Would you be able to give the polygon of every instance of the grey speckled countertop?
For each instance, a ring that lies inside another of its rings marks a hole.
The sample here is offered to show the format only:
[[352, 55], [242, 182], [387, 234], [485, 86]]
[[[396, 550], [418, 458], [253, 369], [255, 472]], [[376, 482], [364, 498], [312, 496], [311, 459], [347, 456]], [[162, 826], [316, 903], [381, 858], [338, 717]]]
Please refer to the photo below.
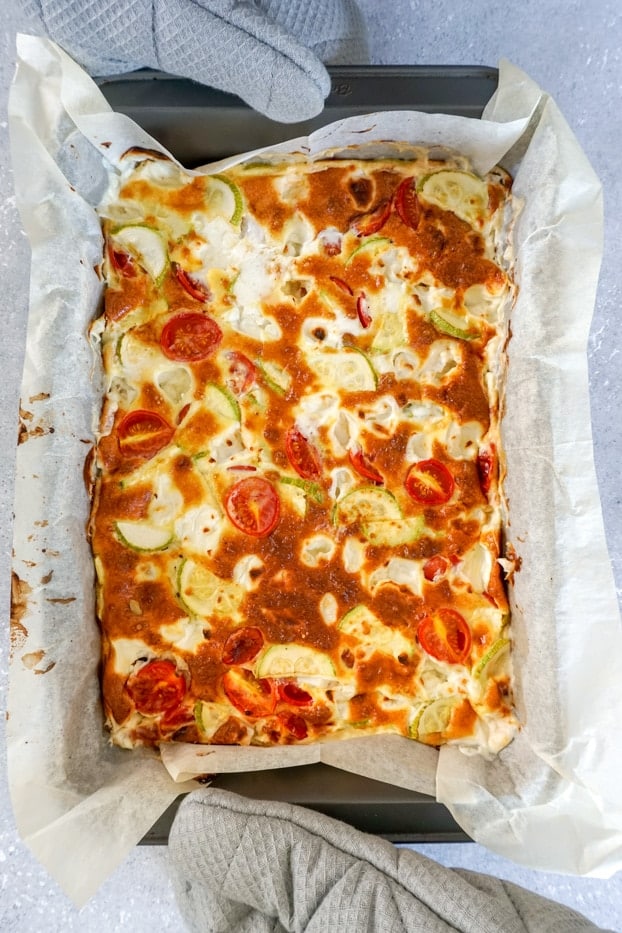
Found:
[[[622, 196], [619, 153], [622, 149], [622, 8], [617, 0], [528, 0], [512, 5], [470, 0], [459, 4], [448, 0], [427, 4], [406, 0], [358, 0], [367, 22], [374, 64], [451, 64], [496, 65], [501, 57], [511, 59], [553, 95], [603, 183], [606, 215], [606, 246], [589, 347], [590, 382], [595, 456], [608, 544], [619, 593], [622, 589], [622, 416], [622, 339], [620, 332], [622, 293]], [[81, 912], [74, 907], [29, 854], [15, 832], [6, 784], [4, 746], [0, 748], [0, 930], [24, 933], [62, 930], [94, 933], [129, 928], [136, 932], [183, 929], [170, 889], [165, 848], [145, 847], [136, 850]], [[10, 172], [6, 116], [6, 93], [13, 73], [15, 32], [22, 24], [11, 4], [2, 8], [0, 71], [2, 114], [0, 118], [0, 255], [3, 331], [0, 350], [2, 404], [0, 410], [0, 613], [8, 620], [14, 456], [27, 307], [29, 250], [15, 208]], [[417, 848], [440, 861], [502, 876], [578, 909], [601, 926], [622, 932], [622, 872], [608, 880], [568, 878], [521, 869], [474, 844], [421, 846]], [[0, 642], [0, 697], [6, 697], [8, 643], [7, 626]]]

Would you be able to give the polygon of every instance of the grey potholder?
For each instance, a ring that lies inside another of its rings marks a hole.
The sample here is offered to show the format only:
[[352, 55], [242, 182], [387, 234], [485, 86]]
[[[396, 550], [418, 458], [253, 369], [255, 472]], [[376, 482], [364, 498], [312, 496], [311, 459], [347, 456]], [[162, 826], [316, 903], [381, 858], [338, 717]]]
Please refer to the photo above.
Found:
[[207, 789], [192, 793], [184, 800], [175, 819], [169, 841], [178, 904], [191, 930], [215, 933], [280, 933], [287, 931], [314, 933], [446, 933], [452, 931], [475, 933], [584, 933], [599, 929], [577, 913], [505, 881], [471, 872], [447, 869], [412, 851], [396, 848], [387, 841], [363, 833], [319, 813], [287, 804], [246, 799], [226, 791]]
[[282, 122], [296, 122], [318, 114], [330, 89], [330, 80], [323, 63], [364, 63], [368, 56], [364, 24], [355, 0], [205, 0], [17, 0], [36, 30], [52, 38], [92, 75], [115, 74], [146, 67], [194, 79], [201, 83], [236, 94], [256, 109]]

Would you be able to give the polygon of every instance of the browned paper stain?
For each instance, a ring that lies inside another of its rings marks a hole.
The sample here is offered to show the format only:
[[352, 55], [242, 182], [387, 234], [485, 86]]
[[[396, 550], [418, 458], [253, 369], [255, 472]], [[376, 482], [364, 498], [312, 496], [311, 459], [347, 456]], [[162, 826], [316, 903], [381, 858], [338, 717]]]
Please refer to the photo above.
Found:
[[28, 631], [22, 621], [27, 613], [28, 607], [28, 599], [32, 592], [30, 585], [13, 572], [11, 583], [11, 604], [10, 627], [10, 646], [11, 656], [23, 646], [28, 636]]

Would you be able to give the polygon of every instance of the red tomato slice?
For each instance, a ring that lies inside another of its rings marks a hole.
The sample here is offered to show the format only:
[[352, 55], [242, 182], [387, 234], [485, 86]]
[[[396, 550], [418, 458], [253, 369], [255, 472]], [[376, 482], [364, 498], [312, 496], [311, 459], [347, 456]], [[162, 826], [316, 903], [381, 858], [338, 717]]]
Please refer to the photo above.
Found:
[[496, 449], [494, 444], [490, 444], [489, 448], [480, 450], [477, 459], [477, 468], [480, 485], [483, 494], [487, 497], [492, 483], [493, 478], [496, 474], [497, 468], [497, 464]]
[[420, 220], [421, 212], [420, 204], [416, 191], [416, 183], [414, 178], [406, 178], [398, 187], [395, 197], [395, 208], [402, 222], [413, 229], [417, 228]]
[[349, 459], [354, 469], [361, 475], [377, 485], [384, 485], [384, 479], [380, 473], [367, 461], [360, 446], [358, 446], [349, 450]]
[[177, 416], [176, 421], [177, 425], [180, 425], [185, 418], [189, 411], [191, 406], [190, 403], [188, 403], [181, 408]]
[[250, 671], [231, 669], [226, 672], [222, 678], [223, 688], [228, 699], [239, 711], [249, 718], [258, 718], [270, 715], [274, 712], [277, 700], [277, 693], [274, 683], [269, 679], [257, 680]]
[[165, 713], [160, 721], [160, 729], [168, 731], [176, 731], [186, 725], [194, 722], [194, 711], [192, 707], [183, 707], [183, 706]]
[[167, 321], [163, 328], [160, 339], [161, 348], [167, 357], [177, 361], [192, 362], [204, 359], [214, 351], [222, 339], [222, 331], [216, 322], [202, 313], [194, 312], [182, 312]]
[[233, 631], [227, 638], [223, 647], [222, 660], [225, 665], [242, 665], [254, 659], [262, 647], [264, 642], [263, 634], [260, 629], [253, 627], [245, 627]]
[[225, 353], [228, 363], [228, 374], [226, 378], [226, 383], [233, 393], [237, 396], [243, 395], [255, 381], [257, 371], [255, 365], [241, 352], [232, 350]]
[[342, 291], [350, 296], [353, 296], [353, 291], [349, 284], [342, 279], [338, 277], [334, 276], [329, 276], [329, 280], [339, 287]]
[[375, 209], [365, 214], [357, 216], [351, 225], [351, 230], [359, 237], [372, 235], [380, 230], [384, 225], [390, 216], [392, 203], [390, 199], [385, 199]]
[[282, 701], [295, 706], [305, 706], [313, 703], [313, 697], [306, 691], [301, 688], [294, 682], [290, 681], [278, 683], [278, 690], [280, 698]]
[[449, 564], [446, 558], [441, 555], [437, 555], [427, 560], [423, 566], [423, 572], [425, 579], [431, 582], [435, 582], [445, 574], [448, 568]]
[[318, 456], [314, 448], [299, 430], [294, 426], [287, 431], [285, 443], [287, 456], [292, 466], [301, 477], [307, 479], [319, 479], [321, 475], [321, 468]]
[[186, 693], [186, 682], [184, 676], [178, 672], [174, 663], [169, 660], [154, 660], [143, 666], [129, 677], [126, 688], [139, 712], [149, 715], [165, 713], [170, 713], [179, 706]]
[[439, 505], [448, 502], [453, 494], [455, 486], [454, 478], [446, 466], [436, 459], [428, 459], [412, 464], [405, 481], [406, 490], [413, 499], [419, 503], [426, 505]]
[[109, 244], [108, 253], [111, 265], [118, 274], [127, 277], [134, 277], [139, 273], [135, 263], [132, 258], [128, 253], [115, 249]]
[[228, 490], [225, 499], [225, 509], [230, 520], [238, 529], [247, 534], [256, 537], [266, 537], [274, 530], [280, 518], [280, 501], [277, 493], [271, 483], [260, 476], [250, 476], [240, 480]]
[[280, 713], [277, 717], [280, 722], [285, 728], [289, 732], [297, 739], [301, 740], [307, 737], [308, 733], [307, 723], [305, 721], [302, 717], [296, 714]]
[[127, 456], [137, 456], [149, 459], [170, 443], [174, 434], [174, 430], [162, 416], [152, 411], [138, 409], [130, 412], [123, 417], [117, 428], [117, 438], [120, 451]]
[[417, 639], [426, 653], [439, 660], [454, 664], [464, 664], [470, 655], [472, 641], [469, 626], [465, 619], [456, 611], [446, 608], [440, 608], [431, 615], [424, 618], [417, 628]]
[[360, 322], [363, 328], [368, 328], [372, 322], [372, 318], [369, 312], [369, 303], [364, 293], [361, 293], [357, 300], [357, 314]]
[[206, 286], [196, 280], [183, 270], [179, 264], [172, 263], [175, 276], [180, 284], [191, 297], [200, 302], [204, 303], [210, 300], [211, 296], [209, 291]]

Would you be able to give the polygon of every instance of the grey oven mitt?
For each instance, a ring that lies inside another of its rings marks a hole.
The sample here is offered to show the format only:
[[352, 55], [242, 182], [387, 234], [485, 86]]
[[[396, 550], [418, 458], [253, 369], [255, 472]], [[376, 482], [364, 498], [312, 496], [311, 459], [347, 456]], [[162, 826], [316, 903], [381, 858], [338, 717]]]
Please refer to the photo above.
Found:
[[578, 913], [507, 882], [473, 872], [444, 868], [416, 852], [396, 848], [385, 840], [361, 832], [324, 815], [289, 804], [252, 800], [218, 789], [205, 789], [191, 793], [182, 803], [174, 821], [169, 841], [177, 901], [190, 930], [205, 933], [360, 933], [456, 933], [585, 933], [599, 929]]
[[309, 118], [319, 113], [330, 90], [330, 79], [322, 62], [360, 64], [368, 60], [364, 23], [354, 0], [212, 0], [17, 0], [37, 32], [48, 35], [92, 75], [111, 75], [146, 67], [186, 77], [242, 97], [251, 107], [281, 122], [289, 123]]

